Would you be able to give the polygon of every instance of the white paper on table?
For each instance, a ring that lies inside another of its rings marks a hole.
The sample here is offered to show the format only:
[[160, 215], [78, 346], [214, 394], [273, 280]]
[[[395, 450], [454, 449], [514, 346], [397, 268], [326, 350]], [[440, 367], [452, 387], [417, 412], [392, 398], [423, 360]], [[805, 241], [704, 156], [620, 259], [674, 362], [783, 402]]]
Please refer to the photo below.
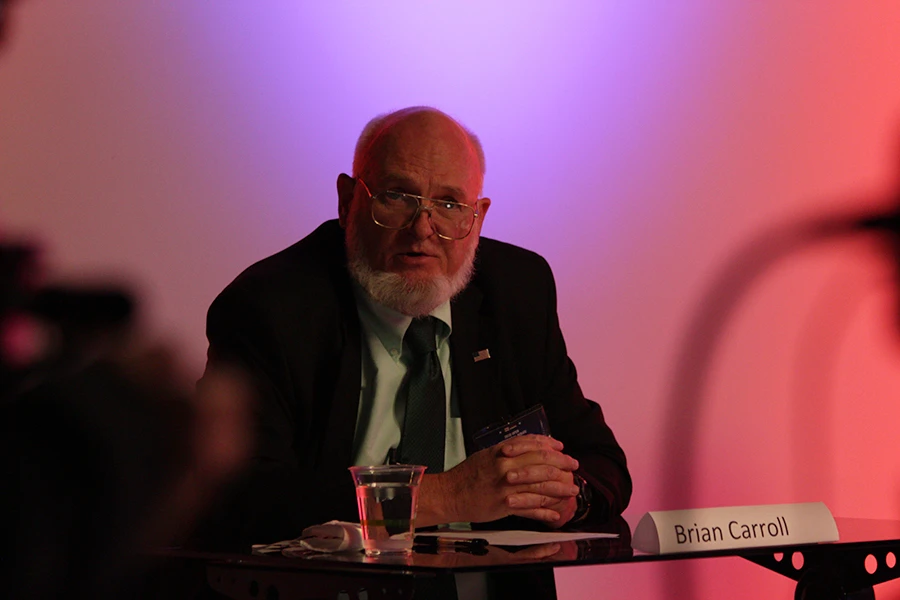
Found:
[[439, 530], [432, 532], [422, 533], [416, 535], [445, 537], [457, 539], [485, 539], [490, 545], [513, 546], [520, 546], [551, 543], [584, 539], [617, 538], [619, 534], [584, 532], [547, 532], [516, 530], [504, 530], [500, 531], [484, 530]]

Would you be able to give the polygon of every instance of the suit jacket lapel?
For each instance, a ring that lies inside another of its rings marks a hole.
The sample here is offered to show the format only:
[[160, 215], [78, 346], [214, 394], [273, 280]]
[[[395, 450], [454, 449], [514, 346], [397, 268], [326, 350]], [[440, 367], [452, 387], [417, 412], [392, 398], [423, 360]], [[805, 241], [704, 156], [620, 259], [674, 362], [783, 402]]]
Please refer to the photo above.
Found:
[[361, 357], [360, 336], [356, 325], [357, 332], [352, 333], [345, 327], [344, 339], [333, 397], [326, 427], [322, 447], [322, 464], [326, 470], [344, 469], [351, 465], [353, 443], [359, 403], [361, 375]]
[[361, 377], [361, 327], [349, 275], [346, 270], [342, 236], [340, 247], [334, 249], [337, 259], [332, 271], [333, 280], [340, 304], [339, 311], [341, 320], [338, 363], [335, 374], [336, 378], [326, 424], [322, 431], [323, 437], [320, 449], [319, 464], [327, 471], [343, 470], [352, 464], [352, 451], [359, 404]]
[[467, 455], [475, 452], [472, 437], [475, 432], [488, 425], [502, 420], [502, 402], [498, 402], [501, 391], [499, 372], [499, 361], [491, 358], [475, 361], [475, 354], [483, 350], [490, 351], [492, 342], [496, 339], [493, 322], [482, 309], [482, 292], [473, 281], [452, 303], [453, 332], [450, 337], [453, 382], [459, 402]]

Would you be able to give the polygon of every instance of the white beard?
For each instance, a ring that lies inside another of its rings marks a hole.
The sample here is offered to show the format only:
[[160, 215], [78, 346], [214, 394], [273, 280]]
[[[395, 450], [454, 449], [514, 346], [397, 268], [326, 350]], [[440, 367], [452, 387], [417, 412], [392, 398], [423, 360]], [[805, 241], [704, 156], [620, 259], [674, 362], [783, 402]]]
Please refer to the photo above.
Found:
[[346, 229], [346, 245], [349, 271], [358, 284], [365, 290], [374, 301], [407, 316], [418, 317], [428, 315], [437, 307], [452, 299], [467, 286], [474, 272], [474, 261], [477, 244], [473, 244], [456, 274], [450, 276], [442, 275], [429, 279], [410, 279], [396, 273], [374, 270], [370, 264], [351, 220]]

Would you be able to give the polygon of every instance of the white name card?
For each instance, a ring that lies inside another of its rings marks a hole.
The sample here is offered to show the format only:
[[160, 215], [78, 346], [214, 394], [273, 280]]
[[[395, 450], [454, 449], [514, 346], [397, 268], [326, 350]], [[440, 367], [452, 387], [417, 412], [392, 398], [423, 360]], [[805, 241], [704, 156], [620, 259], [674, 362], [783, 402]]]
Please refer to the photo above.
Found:
[[813, 503], [707, 508], [685, 510], [648, 512], [641, 519], [632, 538], [632, 547], [643, 552], [661, 554], [713, 550], [838, 541], [839, 535], [834, 518], [823, 502]]

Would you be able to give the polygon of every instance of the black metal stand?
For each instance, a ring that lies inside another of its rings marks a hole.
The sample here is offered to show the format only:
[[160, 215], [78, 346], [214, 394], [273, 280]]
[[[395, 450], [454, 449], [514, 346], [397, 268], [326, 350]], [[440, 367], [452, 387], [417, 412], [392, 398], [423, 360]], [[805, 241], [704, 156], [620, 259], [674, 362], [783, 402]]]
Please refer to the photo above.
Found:
[[895, 541], [862, 546], [821, 544], [800, 548], [785, 553], [779, 552], [743, 557], [753, 562], [798, 582], [794, 596], [795, 600], [875, 600], [873, 586], [900, 577], [900, 543]]

